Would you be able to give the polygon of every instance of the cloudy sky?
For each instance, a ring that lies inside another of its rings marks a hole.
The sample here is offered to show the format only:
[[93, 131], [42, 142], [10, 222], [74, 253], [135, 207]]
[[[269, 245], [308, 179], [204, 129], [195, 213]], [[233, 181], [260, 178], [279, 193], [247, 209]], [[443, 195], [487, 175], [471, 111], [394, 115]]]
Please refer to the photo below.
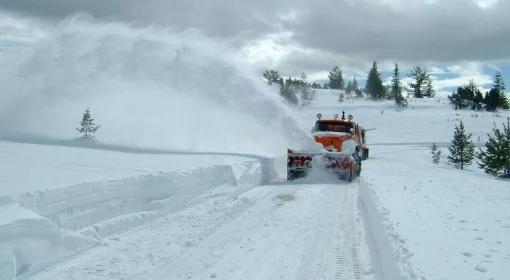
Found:
[[510, 84], [510, 1], [502, 0], [284, 0], [277, 1], [263, 0], [252, 1], [244, 0], [184, 0], [180, 1], [164, 0], [87, 0], [0, 0], [0, 52], [15, 49], [44, 34], [46, 25], [51, 26], [78, 12], [85, 12], [102, 21], [121, 21], [139, 25], [154, 24], [180, 30], [194, 28], [211, 37], [217, 38], [230, 45], [257, 69], [275, 68], [286, 74], [295, 75], [305, 71], [311, 79], [325, 79], [328, 69], [335, 65], [341, 66], [348, 78], [355, 76], [363, 79], [373, 60], [377, 60], [382, 70], [387, 74], [395, 62], [399, 63], [404, 73], [415, 65], [423, 65], [433, 72], [437, 90], [445, 92], [472, 79], [485, 88], [489, 87], [495, 71], [502, 71], [506, 81]]

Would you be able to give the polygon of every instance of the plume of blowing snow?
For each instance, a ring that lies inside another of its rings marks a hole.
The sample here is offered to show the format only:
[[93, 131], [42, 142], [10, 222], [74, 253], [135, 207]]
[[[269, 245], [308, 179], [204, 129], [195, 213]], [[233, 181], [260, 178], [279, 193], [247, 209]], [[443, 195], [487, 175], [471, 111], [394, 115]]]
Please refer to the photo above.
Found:
[[291, 117], [291, 111], [276, 94], [244, 66], [232, 50], [194, 30], [177, 33], [161, 27], [136, 27], [122, 23], [108, 23], [100, 22], [80, 14], [50, 28], [49, 33], [19, 53], [4, 56], [2, 62], [4, 70], [0, 75], [0, 82], [5, 88], [0, 94], [0, 124], [3, 134], [25, 134], [62, 139], [71, 139], [78, 136], [75, 129], [85, 108], [90, 107], [93, 116], [101, 128], [97, 133], [97, 138], [103, 142], [131, 146], [193, 151], [210, 151], [278, 155], [284, 153], [287, 147], [305, 147], [308, 143], [307, 133], [299, 129]]

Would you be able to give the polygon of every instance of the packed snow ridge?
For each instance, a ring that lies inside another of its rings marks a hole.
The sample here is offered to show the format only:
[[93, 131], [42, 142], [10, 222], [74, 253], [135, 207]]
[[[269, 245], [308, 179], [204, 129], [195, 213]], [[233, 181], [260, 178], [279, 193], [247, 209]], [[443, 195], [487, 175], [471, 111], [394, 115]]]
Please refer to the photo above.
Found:
[[237, 191], [260, 184], [265, 178], [261, 161], [245, 159], [244, 162], [195, 168], [188, 171], [156, 172], [122, 179], [91, 182], [57, 188], [51, 188], [0, 198], [0, 274], [2, 279], [9, 279], [26, 276], [45, 268], [61, 260], [98, 245], [107, 237], [153, 220], [184, 207], [192, 200], [218, 186], [225, 185], [237, 186]]

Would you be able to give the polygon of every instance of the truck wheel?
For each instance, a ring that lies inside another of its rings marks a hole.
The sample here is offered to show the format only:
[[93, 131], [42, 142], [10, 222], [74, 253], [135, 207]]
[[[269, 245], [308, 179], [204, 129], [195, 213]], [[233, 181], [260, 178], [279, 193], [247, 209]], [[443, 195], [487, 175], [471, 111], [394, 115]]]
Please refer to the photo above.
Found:
[[368, 159], [369, 155], [369, 149], [363, 149], [362, 158], [364, 160]]

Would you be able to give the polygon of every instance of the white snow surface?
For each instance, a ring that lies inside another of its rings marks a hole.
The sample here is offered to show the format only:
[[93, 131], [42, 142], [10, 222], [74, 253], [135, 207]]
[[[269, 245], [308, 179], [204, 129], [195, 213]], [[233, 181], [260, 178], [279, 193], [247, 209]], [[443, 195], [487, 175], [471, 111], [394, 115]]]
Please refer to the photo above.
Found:
[[[407, 109], [397, 109], [391, 101], [375, 102], [349, 99], [342, 103], [337, 102], [337, 91], [323, 90], [311, 107], [302, 108], [300, 115], [304, 124], [307, 120], [312, 128], [314, 116], [320, 112], [326, 117], [342, 111], [352, 115], [364, 128], [373, 129], [367, 133], [371, 158], [363, 162], [361, 199], [364, 204], [374, 205], [373, 211], [367, 213], [372, 233], [379, 242], [375, 251], [389, 259], [395, 260], [404, 279], [507, 279], [510, 273], [510, 217], [508, 210], [510, 199], [510, 181], [496, 178], [485, 174], [474, 163], [463, 171], [455, 169], [447, 160], [448, 151], [447, 146], [453, 137], [453, 126], [462, 120], [476, 145], [482, 147], [494, 123], [500, 127], [510, 115], [509, 111], [492, 112], [456, 111], [451, 108], [445, 98], [412, 99]], [[430, 147], [433, 142], [438, 143], [442, 152], [441, 162], [437, 165], [432, 163]], [[386, 279], [397, 279], [393, 276]]]
[[0, 198], [0, 279], [23, 278], [73, 255], [101, 244], [104, 238], [146, 223], [183, 207], [197, 196], [214, 187], [226, 184], [236, 186], [253, 186], [262, 182], [264, 173], [261, 160], [237, 156], [194, 154], [144, 154], [59, 146], [0, 142], [2, 154], [2, 165], [0, 169], [0, 184], [2, 192]]
[[[267, 186], [261, 184], [267, 175], [267, 162], [251, 157], [216, 155], [135, 154], [80, 148], [0, 142], [3, 157], [0, 177], [3, 194], [0, 199], [0, 279], [320, 279], [503, 279], [510, 273], [510, 218], [507, 210], [510, 200], [510, 181], [487, 176], [473, 164], [463, 171], [457, 170], [445, 160], [454, 125], [462, 119], [478, 146], [483, 143], [494, 122], [501, 124], [510, 112], [493, 113], [452, 110], [443, 98], [411, 100], [409, 108], [398, 110], [389, 102], [350, 100], [338, 104], [337, 91], [321, 90], [312, 105], [301, 107], [295, 112], [300, 126], [312, 128], [317, 112], [326, 116], [345, 111], [368, 130], [370, 158], [364, 162], [361, 180], [348, 184], [315, 169], [310, 177], [290, 183], [278, 179]], [[432, 165], [429, 146], [438, 142], [444, 157], [439, 165]]]
[[222, 155], [158, 154], [136, 154], [104, 150], [100, 150], [76, 147], [15, 143], [0, 141], [0, 155], [2, 164], [0, 170], [0, 185], [2, 189], [0, 196], [10, 196], [22, 193], [48, 189], [52, 189], [89, 182], [118, 179], [152, 173], [164, 172], [176, 170], [185, 170], [194, 168], [236, 163], [240, 163], [247, 160], [246, 157], [226, 156]]
[[340, 137], [350, 135], [349, 133], [342, 132], [324, 131], [320, 131], [316, 132], [313, 132], [312, 134], [313, 136], [324, 137]]
[[190, 207], [130, 233], [109, 239], [104, 244], [50, 270], [35, 275], [32, 279], [53, 279], [57, 275], [70, 279], [283, 279], [375, 279], [370, 267], [368, 251], [364, 238], [363, 225], [356, 205], [357, 185], [320, 185], [272, 185], [260, 186], [234, 196], [229, 186], [213, 190], [205, 195], [197, 198]]

